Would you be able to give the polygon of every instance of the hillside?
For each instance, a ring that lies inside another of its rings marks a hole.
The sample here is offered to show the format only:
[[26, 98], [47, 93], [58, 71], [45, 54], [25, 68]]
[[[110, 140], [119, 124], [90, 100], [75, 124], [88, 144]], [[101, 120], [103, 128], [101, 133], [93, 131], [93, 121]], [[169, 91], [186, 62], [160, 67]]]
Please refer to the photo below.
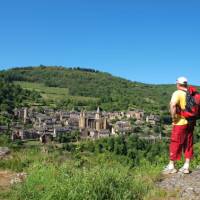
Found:
[[26, 106], [27, 103], [29, 102], [34, 103], [41, 99], [40, 94], [36, 92], [32, 92], [28, 90], [23, 90], [20, 86], [0, 80], [0, 110], [1, 114], [6, 113], [12, 113], [12, 112], [15, 107], [19, 107]]
[[39, 91], [45, 100], [64, 106], [69, 109], [73, 107], [85, 107], [90, 110], [94, 109], [98, 104], [105, 110], [125, 110], [133, 108], [142, 108], [149, 112], [167, 112], [168, 108], [168, 104], [171, 94], [176, 87], [173, 85], [152, 85], [129, 81], [122, 78], [112, 76], [111, 74], [105, 73], [90, 69], [55, 67], [49, 67], [42, 66], [38, 67], [15, 68], [0, 72], [0, 75], [10, 82], [13, 81], [26, 89]]
[[[123, 199], [131, 200], [172, 199], [179, 195], [176, 191], [171, 191], [169, 188], [161, 186], [167, 186], [171, 183], [171, 179], [163, 180], [160, 172], [168, 161], [168, 151], [169, 141], [164, 138], [159, 142], [138, 137], [136, 128], [133, 133], [129, 134], [110, 137], [106, 137], [95, 140], [81, 140], [77, 138], [73, 141], [68, 138], [74, 137], [75, 131], [62, 136], [60, 140], [56, 140], [43, 144], [38, 141], [28, 140], [19, 140], [11, 141], [8, 132], [0, 135], [0, 147], [7, 148], [9, 153], [3, 155], [0, 164], [0, 199], [10, 200], [25, 199], [35, 200], [46, 199], [77, 199], [100, 200], [104, 199], [119, 200]], [[33, 105], [47, 105], [59, 108], [92, 109], [99, 105], [105, 110], [124, 110], [132, 108], [138, 108], [143, 109], [148, 112], [156, 112], [160, 114], [168, 114], [167, 107], [172, 91], [175, 89], [175, 85], [149, 85], [130, 81], [104, 73], [89, 69], [53, 67], [41, 67], [18, 68], [0, 72], [0, 76], [4, 80], [0, 86], [1, 92], [1, 111], [8, 110], [4, 105], [12, 105], [8, 108], [12, 114], [12, 108]], [[195, 157], [190, 169], [195, 169], [198, 165], [200, 158], [199, 153], [199, 129], [197, 128], [195, 134]], [[152, 134], [151, 128], [157, 133], [154, 128], [158, 128], [159, 133], [165, 127], [151, 127], [147, 125], [146, 134]], [[183, 160], [176, 164], [179, 169], [183, 164]], [[31, 121], [26, 126], [30, 129]]]

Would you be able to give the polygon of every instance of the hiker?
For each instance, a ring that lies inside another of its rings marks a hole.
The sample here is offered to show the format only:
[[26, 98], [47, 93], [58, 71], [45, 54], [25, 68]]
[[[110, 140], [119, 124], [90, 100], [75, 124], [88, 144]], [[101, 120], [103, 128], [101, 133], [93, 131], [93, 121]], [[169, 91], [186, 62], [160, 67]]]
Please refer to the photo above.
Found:
[[189, 169], [190, 161], [193, 156], [193, 134], [195, 122], [195, 120], [190, 120], [192, 121], [187, 120], [184, 116], [181, 115], [181, 111], [186, 109], [186, 94], [188, 90], [188, 83], [187, 78], [183, 77], [179, 77], [176, 82], [177, 86], [177, 89], [172, 95], [170, 103], [170, 112], [172, 119], [172, 126], [173, 124], [171, 135], [171, 139], [169, 149], [170, 154], [169, 152], [170, 159], [169, 163], [165, 168], [163, 171], [163, 174], [172, 174], [177, 172], [177, 169], [175, 167], [175, 163], [176, 161], [181, 159], [182, 151], [184, 152], [185, 160], [183, 167], [179, 169], [179, 173], [180, 172], [187, 174], [189, 173]]

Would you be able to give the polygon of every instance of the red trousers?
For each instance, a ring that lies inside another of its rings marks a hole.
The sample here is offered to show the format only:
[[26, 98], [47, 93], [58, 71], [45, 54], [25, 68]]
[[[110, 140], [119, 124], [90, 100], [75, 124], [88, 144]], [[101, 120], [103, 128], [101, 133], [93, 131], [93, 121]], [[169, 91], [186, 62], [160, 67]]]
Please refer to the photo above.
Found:
[[193, 137], [194, 125], [191, 123], [187, 125], [174, 125], [172, 129], [170, 147], [170, 160], [176, 161], [181, 159], [182, 152], [184, 152], [185, 159], [186, 158], [191, 159], [193, 156]]

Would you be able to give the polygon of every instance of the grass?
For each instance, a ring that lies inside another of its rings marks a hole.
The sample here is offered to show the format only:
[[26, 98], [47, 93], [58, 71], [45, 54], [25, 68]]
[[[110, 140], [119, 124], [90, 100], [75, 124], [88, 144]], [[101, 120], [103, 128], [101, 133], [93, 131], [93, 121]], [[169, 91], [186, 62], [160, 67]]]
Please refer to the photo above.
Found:
[[65, 99], [69, 97], [68, 93], [68, 89], [66, 88], [47, 87], [43, 84], [41, 83], [37, 83], [25, 82], [17, 81], [14, 83], [20, 85], [23, 89], [32, 90], [34, 90], [40, 93], [42, 97], [46, 100], [60, 100]]
[[[44, 146], [36, 141], [29, 141], [19, 145], [10, 145], [12, 151], [10, 159], [2, 160], [0, 163], [0, 170], [11, 170], [15, 172], [27, 172], [28, 176], [26, 180], [22, 184], [18, 184], [10, 188], [6, 191], [0, 191], [0, 199], [9, 200], [23, 200], [27, 199], [34, 200], [55, 200], [75, 199], [100, 200], [106, 199], [113, 200], [127, 200], [131, 199], [142, 200], [156, 200], [176, 199], [176, 193], [172, 192], [167, 192], [159, 188], [156, 184], [162, 177], [160, 173], [166, 161], [162, 157], [156, 158], [159, 162], [150, 163], [147, 159], [141, 157], [139, 165], [133, 168], [132, 169], [127, 161], [126, 156], [119, 156], [107, 151], [100, 153], [96, 152], [82, 151], [77, 148], [71, 153], [64, 150], [56, 144], [52, 143]], [[194, 168], [199, 162], [199, 157], [197, 154], [195, 159], [193, 162]], [[199, 143], [195, 145], [195, 151], [199, 153]], [[0, 145], [7, 145], [2, 142], [6, 140], [0, 140]]]
[[[32, 141], [22, 144], [17, 150], [13, 150], [11, 158], [1, 162], [0, 169], [9, 169], [18, 172], [24, 171], [28, 173], [28, 177], [24, 183], [16, 185], [9, 190], [0, 192], [0, 198], [12, 200], [24, 199], [35, 200], [57, 200], [72, 199], [76, 200], [83, 199], [93, 200], [110, 199], [108, 200], [134, 199], [141, 200], [145, 198], [149, 200], [148, 195], [166, 196], [166, 195], [155, 186], [155, 181], [159, 179], [160, 170], [160, 166], [152, 165], [145, 161], [143, 161], [142, 167], [134, 169], [129, 167], [127, 163], [122, 161], [124, 158], [118, 158], [111, 153], [107, 152], [101, 154], [88, 152], [79, 152], [69, 153], [58, 148], [53, 144], [45, 147], [37, 142]], [[43, 151], [43, 147], [47, 149], [47, 151]]]
[[154, 185], [154, 182], [157, 178], [159, 170], [153, 166], [148, 168], [148, 170], [151, 174], [144, 173], [143, 169], [135, 172], [127, 166], [126, 167], [115, 161], [110, 162], [105, 160], [105, 162], [91, 167], [75, 167], [74, 160], [69, 160], [64, 162], [60, 165], [54, 162], [44, 161], [36, 162], [28, 169], [28, 178], [24, 183], [15, 187], [10, 194], [10, 199], [19, 199], [42, 200], [72, 199], [76, 200], [83, 199], [94, 200], [113, 199], [117, 200], [126, 199], [140, 200], [151, 191], [154, 190], [159, 191]]
[[[136, 166], [133, 169], [128, 162], [126, 156], [120, 155], [116, 155], [110, 152], [106, 151], [102, 153], [94, 152], [82, 151], [77, 147], [74, 151], [70, 153], [57, 146], [57, 144], [53, 143], [44, 146], [40, 143], [36, 141], [30, 141], [20, 144], [9, 144], [12, 151], [10, 158], [0, 161], [0, 170], [10, 170], [14, 172], [27, 172], [28, 176], [26, 180], [22, 184], [18, 184], [5, 191], [5, 190], [0, 191], [0, 199], [9, 200], [23, 200], [27, 199], [34, 200], [55, 200], [73, 199], [102, 200], [104, 199], [115, 200], [127, 199], [146, 200], [158, 199], [156, 200], [176, 199], [176, 193], [171, 192], [167, 192], [157, 187], [156, 182], [160, 181], [162, 177], [160, 173], [166, 161], [163, 157], [155, 158], [158, 162], [150, 162], [142, 156], [140, 159], [140, 163]], [[192, 167], [194, 168], [198, 165], [200, 158], [197, 154], [195, 156]], [[6, 146], [5, 139], [7, 138], [0, 136], [0, 145]], [[199, 142], [195, 146], [195, 152], [199, 153]], [[180, 161], [179, 165], [183, 165]]]
[[89, 97], [75, 96], [71, 96], [69, 95], [69, 91], [67, 87], [66, 88], [52, 87], [48, 87], [41, 83], [26, 82], [22, 81], [15, 81], [15, 85], [16, 84], [20, 85], [23, 89], [32, 90], [30, 91], [34, 90], [40, 93], [41, 95], [45, 100], [56, 101], [64, 100], [69, 99], [79, 101], [83, 101], [81, 102], [88, 101], [95, 101], [95, 102], [99, 99], [97, 98]]

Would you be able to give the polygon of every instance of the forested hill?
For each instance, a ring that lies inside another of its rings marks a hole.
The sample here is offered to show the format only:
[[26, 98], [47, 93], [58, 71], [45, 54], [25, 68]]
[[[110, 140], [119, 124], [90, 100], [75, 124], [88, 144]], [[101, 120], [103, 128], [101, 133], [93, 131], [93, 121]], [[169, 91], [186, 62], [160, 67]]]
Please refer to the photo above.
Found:
[[[67, 102], [66, 105], [74, 103], [79, 106], [89, 106], [91, 109], [98, 105], [99, 105], [105, 110], [126, 110], [132, 108], [141, 108], [146, 110], [150, 112], [152, 111], [157, 112], [163, 111], [167, 111], [168, 107], [168, 102], [170, 98], [171, 94], [175, 89], [175, 85], [152, 85], [135, 82], [130, 81], [122, 78], [112, 76], [111, 74], [107, 73], [100, 72], [92, 69], [78, 68], [50, 67], [42, 66], [37, 67], [33, 67], [15, 68], [3, 71], [0, 72], [1, 77], [3, 77], [9, 82], [13, 81], [18, 83], [40, 83], [46, 87], [61, 88], [67, 88], [68, 94], [69, 99], [66, 99]], [[80, 97], [86, 98], [87, 96], [87, 101], [82, 102]], [[75, 97], [78, 97], [78, 101]], [[23, 88], [23, 84], [21, 85]]]
[[27, 102], [36, 102], [40, 100], [41, 99], [41, 95], [40, 97], [39, 93], [27, 90], [23, 90], [20, 86], [0, 80], [0, 124], [2, 121], [2, 115], [6, 114], [7, 113], [13, 113], [14, 108], [19, 107], [26, 106], [27, 104]]

